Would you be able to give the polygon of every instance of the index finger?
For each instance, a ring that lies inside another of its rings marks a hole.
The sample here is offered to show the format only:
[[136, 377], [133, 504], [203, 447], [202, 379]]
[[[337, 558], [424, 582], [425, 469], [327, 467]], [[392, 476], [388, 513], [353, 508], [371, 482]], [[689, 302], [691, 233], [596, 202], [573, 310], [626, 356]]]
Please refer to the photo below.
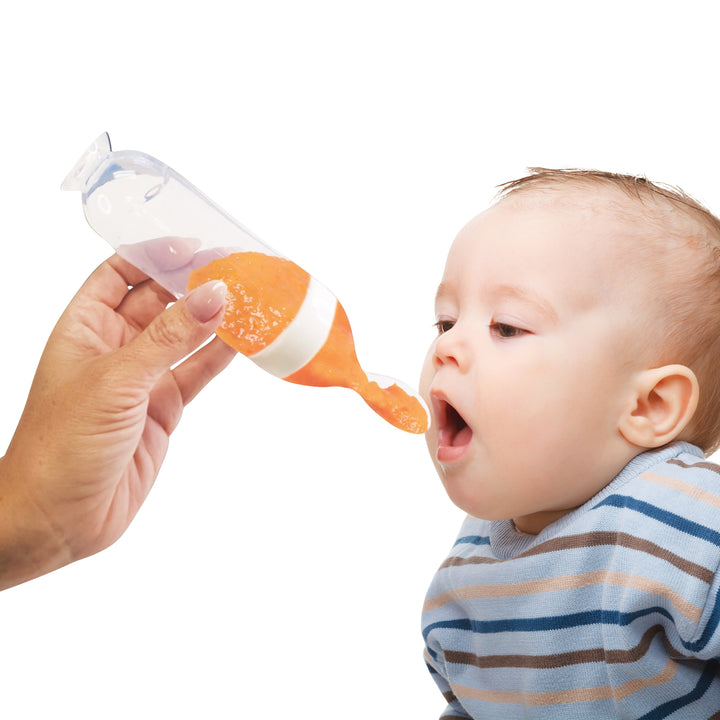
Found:
[[119, 256], [113, 255], [96, 268], [81, 287], [76, 296], [96, 301], [114, 309], [123, 301], [130, 288], [148, 281], [149, 277], [144, 273]]

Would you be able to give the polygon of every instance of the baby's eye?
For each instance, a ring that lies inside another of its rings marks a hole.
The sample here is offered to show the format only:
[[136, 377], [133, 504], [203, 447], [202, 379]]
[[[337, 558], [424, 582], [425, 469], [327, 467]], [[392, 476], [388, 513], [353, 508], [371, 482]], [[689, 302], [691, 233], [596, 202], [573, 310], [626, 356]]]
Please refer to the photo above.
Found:
[[434, 323], [434, 327], [436, 327], [439, 336], [450, 330], [454, 325], [454, 321], [446, 319], [441, 319]]
[[490, 329], [493, 334], [501, 338], [511, 338], [527, 334], [527, 331], [517, 327], [505, 323], [495, 322], [490, 324]]

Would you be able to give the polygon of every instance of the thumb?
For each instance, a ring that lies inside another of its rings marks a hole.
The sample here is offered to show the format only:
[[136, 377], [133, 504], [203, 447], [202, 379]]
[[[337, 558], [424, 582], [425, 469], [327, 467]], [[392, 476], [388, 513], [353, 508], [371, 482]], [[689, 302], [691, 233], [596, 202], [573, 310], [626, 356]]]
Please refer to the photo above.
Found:
[[219, 324], [222, 317], [227, 289], [223, 281], [212, 280], [198, 287], [158, 315], [142, 332], [124, 348], [129, 367], [125, 367], [143, 384], [152, 387], [162, 375], [178, 362], [191, 353], [208, 338]]

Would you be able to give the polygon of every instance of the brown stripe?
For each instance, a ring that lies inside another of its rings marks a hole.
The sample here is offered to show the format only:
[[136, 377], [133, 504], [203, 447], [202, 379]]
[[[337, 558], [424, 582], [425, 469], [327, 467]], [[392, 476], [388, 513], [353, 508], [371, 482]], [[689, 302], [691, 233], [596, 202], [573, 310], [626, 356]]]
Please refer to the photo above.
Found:
[[635, 693], [648, 687], [656, 687], [670, 681], [677, 672], [677, 664], [669, 658], [662, 671], [652, 678], [634, 679], [617, 687], [603, 686], [534, 693], [518, 691], [489, 690], [457, 685], [452, 685], [457, 697], [497, 703], [518, 704], [528, 706], [543, 706], [568, 703], [588, 702], [605, 699], [623, 699]]
[[[713, 571], [677, 555], [649, 541], [624, 533], [604, 531], [600, 531], [557, 538], [541, 544], [519, 555], [514, 559], [552, 552], [604, 545], [621, 546], [651, 555], [671, 564], [687, 574], [695, 577], [710, 585], [713, 579]], [[479, 557], [463, 558], [459, 557], [449, 557], [440, 568], [445, 567], [502, 562], [506, 561], [489, 558]]]
[[496, 564], [494, 563], [504, 562], [504, 560], [494, 558], [482, 557], [477, 557], [473, 556], [465, 558], [464, 557], [450, 556], [439, 566], [438, 570], [441, 570], [445, 568], [468, 565]]
[[[428, 666], [432, 668], [436, 672], [438, 672], [431, 657], [427, 648], [425, 648], [424, 653], [424, 658]], [[443, 692], [443, 696], [448, 704], [451, 704], [457, 700], [452, 691], [448, 690]]]
[[668, 461], [668, 464], [673, 464], [685, 468], [699, 468], [708, 470], [713, 472], [720, 475], [720, 468], [717, 464], [706, 462], [700, 462], [692, 464], [688, 464], [678, 459], [672, 459]]
[[604, 662], [610, 664], [616, 664], [636, 662], [645, 655], [652, 641], [657, 634], [663, 632], [663, 627], [658, 624], [648, 629], [635, 647], [628, 650], [605, 650], [601, 648], [597, 648], [539, 656], [529, 655], [496, 655], [480, 656], [465, 652], [446, 650], [444, 654], [445, 659], [451, 663], [468, 665], [482, 669], [501, 668], [518, 668], [549, 669], [596, 662]]

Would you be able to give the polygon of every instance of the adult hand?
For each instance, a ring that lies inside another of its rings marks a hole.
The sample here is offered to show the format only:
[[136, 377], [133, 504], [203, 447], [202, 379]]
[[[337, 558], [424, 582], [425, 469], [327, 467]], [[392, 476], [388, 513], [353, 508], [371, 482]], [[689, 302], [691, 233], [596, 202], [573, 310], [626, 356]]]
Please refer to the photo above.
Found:
[[0, 590], [104, 549], [122, 535], [145, 499], [155, 479], [184, 406], [229, 363], [235, 353], [217, 338], [195, 350], [210, 336], [221, 319], [226, 289], [222, 283], [207, 283], [165, 309], [173, 297], [152, 280], [117, 255], [105, 262], [92, 274], [68, 306], [53, 331], [42, 356], [19, 425], [4, 458], [0, 459]]

